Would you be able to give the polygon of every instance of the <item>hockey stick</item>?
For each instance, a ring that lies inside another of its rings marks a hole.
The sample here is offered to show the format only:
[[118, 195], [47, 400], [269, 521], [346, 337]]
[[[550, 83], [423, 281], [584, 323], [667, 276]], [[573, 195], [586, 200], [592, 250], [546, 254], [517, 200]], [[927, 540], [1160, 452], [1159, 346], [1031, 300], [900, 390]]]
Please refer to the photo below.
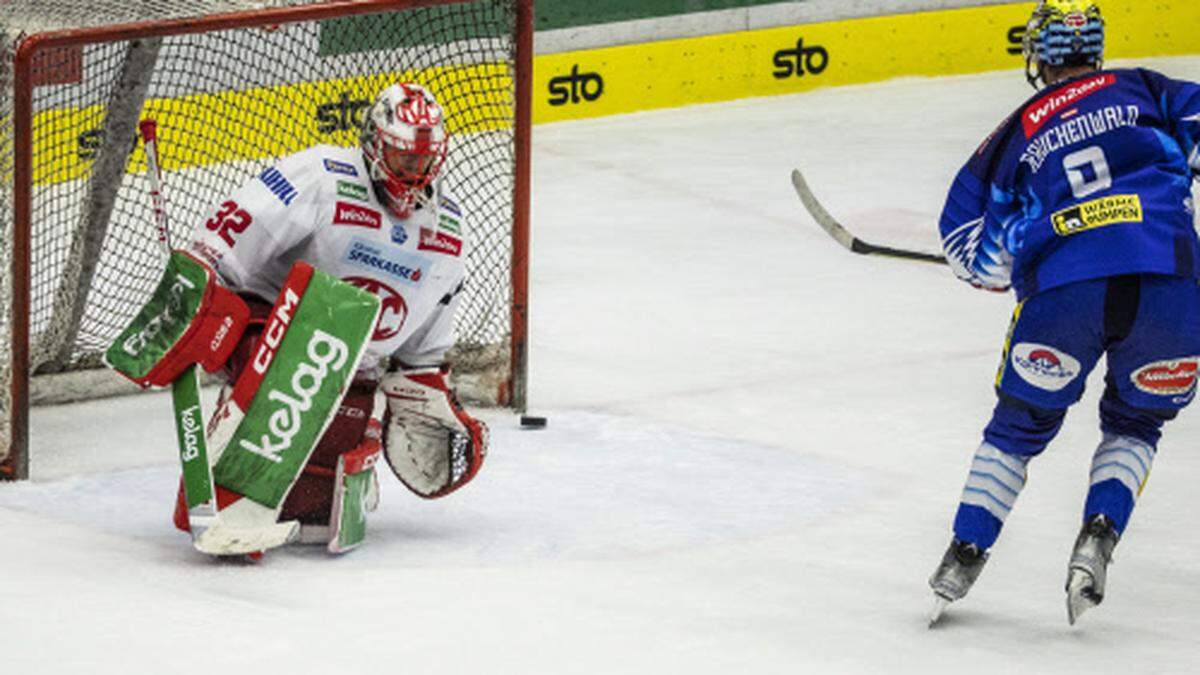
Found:
[[794, 169], [791, 174], [792, 184], [800, 200], [817, 224], [836, 241], [851, 252], [866, 255], [874, 255], [942, 264], [947, 264], [945, 257], [941, 255], [912, 250], [887, 247], [868, 243], [852, 234], [825, 210], [813, 194], [802, 174], [798, 169]]
[[[194, 541], [209, 528], [217, 523], [218, 515], [215, 486], [208, 454], [208, 446], [199, 390], [200, 381], [197, 367], [194, 363], [172, 382], [172, 397], [182, 471], [184, 496], [188, 510], [189, 528]], [[158, 239], [168, 257], [167, 266], [172, 266], [172, 248], [162, 189], [161, 170], [158, 159], [156, 121], [148, 118], [139, 123], [139, 131], [143, 141]]]

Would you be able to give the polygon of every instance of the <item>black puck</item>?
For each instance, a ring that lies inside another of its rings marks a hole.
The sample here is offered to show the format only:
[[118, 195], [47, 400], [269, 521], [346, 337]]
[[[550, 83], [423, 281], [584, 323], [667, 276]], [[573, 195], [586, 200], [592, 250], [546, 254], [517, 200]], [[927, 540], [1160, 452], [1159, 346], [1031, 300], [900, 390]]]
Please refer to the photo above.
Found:
[[546, 428], [547, 424], [547, 418], [542, 416], [520, 415], [520, 424], [521, 428], [534, 429]]

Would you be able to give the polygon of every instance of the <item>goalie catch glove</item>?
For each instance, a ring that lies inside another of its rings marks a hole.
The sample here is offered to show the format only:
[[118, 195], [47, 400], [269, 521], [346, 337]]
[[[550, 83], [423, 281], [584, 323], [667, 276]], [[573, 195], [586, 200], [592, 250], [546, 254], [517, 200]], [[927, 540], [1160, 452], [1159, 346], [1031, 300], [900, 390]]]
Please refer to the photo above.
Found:
[[386, 398], [384, 453], [388, 463], [399, 480], [418, 496], [431, 499], [445, 496], [470, 481], [478, 471], [487, 452], [488, 432], [486, 425], [465, 412], [446, 383], [447, 368], [429, 367], [402, 370], [389, 373], [380, 382]]

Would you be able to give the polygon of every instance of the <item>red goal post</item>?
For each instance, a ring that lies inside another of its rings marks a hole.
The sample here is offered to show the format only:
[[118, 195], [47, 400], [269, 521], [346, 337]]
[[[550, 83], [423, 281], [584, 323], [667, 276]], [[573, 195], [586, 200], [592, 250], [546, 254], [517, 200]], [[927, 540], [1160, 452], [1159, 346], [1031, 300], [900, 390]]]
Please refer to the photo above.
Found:
[[[148, 112], [159, 118], [165, 187], [175, 241], [180, 241], [214, 202], [279, 157], [317, 143], [354, 145], [361, 109], [383, 85], [402, 77], [426, 84], [446, 106], [453, 141], [444, 178], [472, 215], [467, 285], [457, 327], [459, 342], [449, 356], [459, 374], [455, 383], [470, 401], [525, 408], [533, 0], [202, 0], [129, 3], [118, 0], [11, 0], [0, 12], [6, 37], [0, 75], [0, 132], [10, 152], [0, 154], [4, 184], [0, 203], [0, 479], [21, 479], [29, 476], [29, 405], [45, 389], [47, 399], [87, 398], [109, 387], [98, 356], [149, 294], [165, 261], [153, 236], [143, 166], [133, 141], [137, 119]], [[145, 21], [147, 4], [162, 15]]]

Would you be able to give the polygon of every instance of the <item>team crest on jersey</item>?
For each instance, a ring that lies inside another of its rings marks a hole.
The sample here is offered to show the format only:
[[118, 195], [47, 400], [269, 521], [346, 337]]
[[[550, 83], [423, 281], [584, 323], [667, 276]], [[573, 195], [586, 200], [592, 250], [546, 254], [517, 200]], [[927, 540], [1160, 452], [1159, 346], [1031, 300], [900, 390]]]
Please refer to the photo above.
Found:
[[1188, 395], [1189, 400], [1194, 393], [1197, 383], [1197, 372], [1200, 365], [1200, 357], [1189, 357], [1181, 359], [1160, 361], [1148, 364], [1134, 371], [1130, 377], [1137, 389], [1148, 394], [1168, 396]]
[[322, 161], [327, 172], [357, 177], [359, 175], [357, 169], [354, 165], [336, 160], [326, 158]]
[[1019, 343], [1012, 348], [1011, 359], [1016, 371], [1021, 378], [1031, 385], [1047, 391], [1058, 391], [1064, 388], [1079, 375], [1082, 369], [1079, 361], [1068, 354], [1049, 346], [1033, 343]]
[[408, 239], [408, 234], [403, 224], [397, 223], [391, 228], [391, 238], [392, 242], [398, 245], [402, 245], [406, 243]]
[[401, 332], [409, 312], [406, 302], [401, 294], [386, 284], [373, 278], [361, 277], [345, 277], [344, 281], [356, 287], [376, 295], [381, 301], [380, 315], [374, 332], [372, 336], [372, 341], [386, 341], [396, 336]]
[[384, 250], [381, 246], [367, 240], [355, 237], [351, 242], [343, 257], [345, 261], [353, 265], [381, 273], [404, 284], [415, 286], [419, 284], [424, 277], [430, 262], [428, 259], [393, 249]]

